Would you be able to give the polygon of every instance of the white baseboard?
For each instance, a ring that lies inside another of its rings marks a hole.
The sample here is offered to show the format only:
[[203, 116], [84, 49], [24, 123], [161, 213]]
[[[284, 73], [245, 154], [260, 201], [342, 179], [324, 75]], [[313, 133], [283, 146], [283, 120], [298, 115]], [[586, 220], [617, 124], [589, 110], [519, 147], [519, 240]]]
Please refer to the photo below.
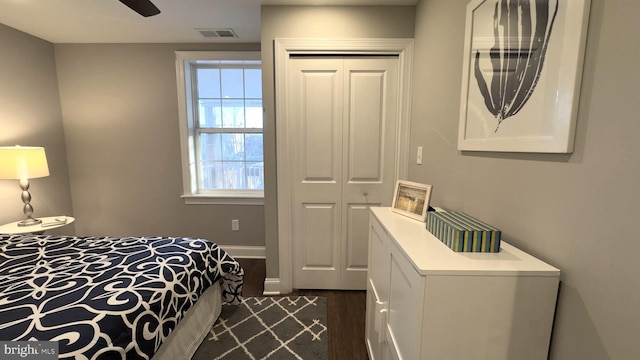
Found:
[[[235, 258], [245, 258], [266, 259], [266, 251], [265, 247], [259, 246], [234, 246], [220, 245], [228, 254]], [[264, 295], [277, 295], [281, 294], [280, 287], [280, 278], [266, 278], [264, 282]]]
[[280, 279], [278, 278], [266, 278], [264, 284], [264, 290], [263, 295], [280, 295]]
[[230, 255], [235, 258], [257, 258], [262, 259], [266, 258], [266, 250], [264, 246], [236, 246], [220, 245], [221, 248], [226, 251]]

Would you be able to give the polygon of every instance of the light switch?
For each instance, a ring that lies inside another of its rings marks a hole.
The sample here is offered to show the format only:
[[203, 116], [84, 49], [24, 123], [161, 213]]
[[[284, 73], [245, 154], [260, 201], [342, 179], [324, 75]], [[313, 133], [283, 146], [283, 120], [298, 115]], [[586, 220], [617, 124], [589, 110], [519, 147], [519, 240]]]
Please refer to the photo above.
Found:
[[418, 165], [421, 165], [422, 163], [423, 148], [422, 146], [418, 146], [417, 151], [417, 159], [416, 161]]

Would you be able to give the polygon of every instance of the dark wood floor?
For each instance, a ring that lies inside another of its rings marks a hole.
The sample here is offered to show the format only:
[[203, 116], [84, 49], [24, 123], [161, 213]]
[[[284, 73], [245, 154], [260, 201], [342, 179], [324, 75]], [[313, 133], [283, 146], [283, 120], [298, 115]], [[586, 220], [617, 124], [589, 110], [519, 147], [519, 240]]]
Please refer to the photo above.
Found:
[[[329, 360], [368, 360], [364, 337], [365, 331], [365, 313], [366, 295], [365, 291], [336, 291], [314, 290], [296, 290], [290, 295], [306, 295], [327, 297], [328, 311], [327, 317], [329, 334]], [[243, 291], [243, 296], [262, 296], [264, 289], [264, 282], [266, 274], [265, 261], [261, 259], [238, 259], [245, 272]]]

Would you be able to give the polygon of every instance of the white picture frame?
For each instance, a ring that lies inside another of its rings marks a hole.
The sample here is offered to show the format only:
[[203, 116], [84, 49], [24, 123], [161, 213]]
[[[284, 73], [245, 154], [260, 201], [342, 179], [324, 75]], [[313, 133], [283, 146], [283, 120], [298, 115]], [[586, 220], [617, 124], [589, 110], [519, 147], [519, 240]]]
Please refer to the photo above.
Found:
[[[467, 5], [458, 138], [458, 150], [465, 151], [529, 152], [552, 153], [572, 153], [573, 149], [588, 20], [590, 9], [590, 0], [532, 0], [517, 3], [506, 0], [473, 0]], [[512, 31], [507, 34], [505, 28]]]
[[424, 222], [428, 211], [432, 188], [431, 185], [408, 181], [402, 180], [398, 180], [396, 183], [391, 210], [397, 213]]

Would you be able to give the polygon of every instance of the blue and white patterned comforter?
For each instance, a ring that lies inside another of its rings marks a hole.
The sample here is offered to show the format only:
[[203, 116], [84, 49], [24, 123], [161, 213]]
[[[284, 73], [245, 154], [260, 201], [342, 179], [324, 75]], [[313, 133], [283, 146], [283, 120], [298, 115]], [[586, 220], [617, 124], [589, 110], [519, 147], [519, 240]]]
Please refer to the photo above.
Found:
[[214, 243], [206, 240], [189, 238], [85, 237], [0, 235], [0, 340], [29, 341], [58, 341], [60, 359], [149, 359], [205, 290], [214, 283], [221, 282], [224, 303], [237, 304], [241, 301], [243, 271], [238, 262]]

